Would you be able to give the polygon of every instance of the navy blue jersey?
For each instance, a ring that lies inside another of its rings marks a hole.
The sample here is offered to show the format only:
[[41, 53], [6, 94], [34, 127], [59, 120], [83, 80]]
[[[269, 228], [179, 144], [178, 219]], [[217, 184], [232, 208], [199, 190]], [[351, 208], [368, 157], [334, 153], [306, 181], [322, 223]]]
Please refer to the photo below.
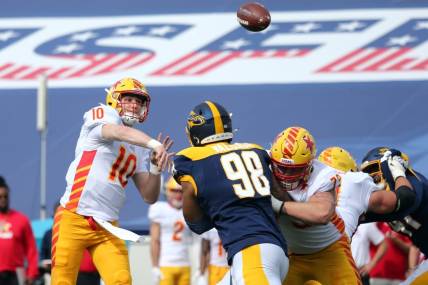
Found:
[[367, 219], [363, 222], [382, 221], [390, 222], [391, 227], [395, 230], [403, 233], [409, 236], [416, 247], [417, 246], [425, 255], [428, 255], [428, 180], [421, 174], [414, 171], [405, 175], [411, 184], [416, 195], [415, 203], [411, 207], [395, 213], [387, 214], [383, 214], [367, 213]]
[[407, 177], [411, 183], [416, 193], [417, 198], [416, 201], [417, 207], [409, 216], [420, 225], [417, 229], [412, 229], [411, 233], [411, 239], [416, 247], [417, 246], [427, 257], [428, 255], [428, 180], [422, 175], [416, 172], [416, 176], [409, 176]]
[[258, 145], [243, 143], [232, 144], [221, 142], [198, 147], [191, 147], [183, 150], [177, 154], [174, 161], [175, 173], [174, 178], [180, 182], [186, 181], [192, 183], [200, 206], [206, 215], [218, 231], [224, 247], [228, 254], [229, 264], [236, 253], [249, 246], [262, 243], [268, 243], [275, 244], [283, 248], [285, 253], [287, 252], [286, 243], [276, 222], [274, 213], [271, 205], [270, 188], [272, 180], [272, 175], [269, 167], [270, 159], [266, 151]]

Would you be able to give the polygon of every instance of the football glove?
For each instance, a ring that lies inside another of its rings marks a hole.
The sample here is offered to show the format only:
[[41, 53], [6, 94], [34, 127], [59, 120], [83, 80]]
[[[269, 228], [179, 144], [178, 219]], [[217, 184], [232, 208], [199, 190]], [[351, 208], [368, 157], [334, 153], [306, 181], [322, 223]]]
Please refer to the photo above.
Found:
[[388, 167], [395, 182], [399, 177], [406, 177], [405, 173], [406, 169], [404, 165], [403, 165], [405, 161], [399, 156], [395, 156], [393, 157], [389, 157], [388, 160]]

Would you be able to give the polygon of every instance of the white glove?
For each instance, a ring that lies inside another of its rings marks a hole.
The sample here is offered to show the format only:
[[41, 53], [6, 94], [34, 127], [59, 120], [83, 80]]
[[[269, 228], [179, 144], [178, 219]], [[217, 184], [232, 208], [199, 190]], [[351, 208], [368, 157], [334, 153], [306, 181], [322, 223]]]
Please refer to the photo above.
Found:
[[405, 174], [406, 169], [403, 163], [404, 160], [399, 156], [395, 156], [393, 157], [389, 157], [388, 160], [388, 166], [392, 176], [395, 182], [399, 177], [406, 177]]
[[382, 162], [386, 161], [390, 158], [392, 153], [390, 152], [392, 151], [387, 150], [389, 151], [385, 151], [385, 154], [384, 152], [382, 159], [381, 157], [380, 162]]
[[153, 280], [155, 285], [159, 284], [160, 281], [163, 277], [162, 273], [159, 267], [153, 267], [152, 270]]

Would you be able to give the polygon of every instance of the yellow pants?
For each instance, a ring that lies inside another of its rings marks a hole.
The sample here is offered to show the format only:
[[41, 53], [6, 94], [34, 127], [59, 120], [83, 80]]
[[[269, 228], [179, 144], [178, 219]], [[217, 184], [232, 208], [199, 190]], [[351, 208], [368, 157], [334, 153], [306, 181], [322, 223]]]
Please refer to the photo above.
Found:
[[52, 274], [51, 285], [72, 285], [76, 284], [77, 276], [84, 250], [88, 249], [99, 272], [103, 280], [106, 285], [132, 285], [128, 256], [128, 252], [124, 241], [114, 236], [95, 223], [94, 221], [72, 212], [61, 207], [55, 214], [54, 224], [52, 236]]
[[428, 272], [425, 272], [421, 274], [413, 280], [410, 284], [413, 285], [427, 285], [428, 283]]
[[190, 283], [190, 271], [191, 271], [189, 266], [175, 267], [171, 267], [161, 266], [160, 269], [162, 273], [162, 278], [160, 281], [159, 285], [189, 285]]
[[288, 273], [283, 285], [321, 284], [324, 285], [358, 285], [362, 284], [359, 275], [358, 271], [353, 260], [349, 244], [345, 236], [343, 238], [317, 253], [304, 255], [289, 254], [290, 264]]
[[221, 266], [209, 265], [208, 270], [208, 281], [209, 279], [208, 285], [215, 285], [220, 281], [223, 279], [224, 275], [228, 272], [230, 268], [226, 266], [227, 267]]

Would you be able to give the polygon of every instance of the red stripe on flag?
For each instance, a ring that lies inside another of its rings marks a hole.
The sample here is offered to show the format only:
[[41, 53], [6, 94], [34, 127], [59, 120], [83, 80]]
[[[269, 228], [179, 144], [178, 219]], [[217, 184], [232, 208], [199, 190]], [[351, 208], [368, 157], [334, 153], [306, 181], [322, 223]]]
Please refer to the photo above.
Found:
[[145, 55], [147, 56], [133, 64], [126, 68], [129, 69], [130, 69], [137, 66], [142, 64], [152, 59], [155, 55], [153, 53], [149, 53], [151, 54]]
[[219, 60], [213, 63], [198, 71], [192, 74], [198, 75], [203, 74], [218, 66], [223, 64], [233, 59], [237, 58], [241, 56], [242, 52], [236, 51], [238, 52], [233, 52]]
[[375, 71], [380, 69], [382, 65], [383, 65], [409, 51], [411, 49], [405, 48], [398, 50], [390, 55], [386, 57], [367, 67], [361, 70], [364, 71]]
[[24, 76], [20, 78], [23, 79], [34, 79], [38, 77], [40, 75], [45, 74], [48, 70], [52, 69], [49, 67], [40, 67], [30, 73], [29, 73]]
[[7, 63], [1, 66], [0, 67], [0, 71], [2, 71], [8, 68], [13, 66], [15, 64], [9, 63]]
[[405, 65], [409, 64], [411, 62], [415, 61], [414, 59], [406, 58], [407, 59], [403, 59], [391, 66], [385, 69], [385, 71], [398, 71], [403, 70]]
[[52, 73], [51, 72], [48, 76], [49, 79], [56, 79], [60, 77], [60, 75], [61, 75], [67, 71], [68, 71], [72, 68], [70, 67], [64, 67], [62, 68], [61, 68], [57, 70]]
[[428, 68], [428, 59], [416, 65], [409, 69], [412, 70], [427, 70]]
[[198, 54], [197, 52], [192, 52], [182, 57], [175, 61], [152, 73], [149, 75], [166, 75], [167, 70], [194, 56]]
[[119, 59], [108, 66], [92, 74], [96, 75], [110, 72], [114, 71], [116, 67], [121, 65], [134, 58], [139, 55], [139, 53], [135, 53], [137, 52], [129, 54], [125, 57]]
[[317, 73], [322, 72], [333, 72], [334, 67], [350, 59], [364, 51], [362, 49], [358, 49], [354, 51], [331, 63], [324, 67], [323, 67], [315, 72]]
[[344, 67], [339, 70], [341, 72], [346, 71], [344, 72], [354, 71], [359, 65], [363, 64], [372, 59], [386, 52], [388, 50], [386, 49], [377, 49], [353, 63]]
[[205, 62], [210, 59], [215, 57], [220, 54], [218, 53], [220, 52], [211, 52], [194, 61], [182, 68], [171, 74], [174, 75], [186, 75], [189, 70]]
[[14, 70], [1, 76], [0, 77], [6, 79], [16, 79], [18, 74], [30, 68], [30, 66], [24, 65], [25, 66], [21, 66]]
[[80, 77], [84, 75], [88, 72], [95, 68], [101, 64], [106, 62], [117, 56], [116, 54], [107, 54], [99, 59], [95, 59], [95, 56], [91, 55], [88, 55], [83, 58], [90, 59], [91, 63], [90, 64], [86, 66], [67, 76], [67, 78], [76, 77]]

